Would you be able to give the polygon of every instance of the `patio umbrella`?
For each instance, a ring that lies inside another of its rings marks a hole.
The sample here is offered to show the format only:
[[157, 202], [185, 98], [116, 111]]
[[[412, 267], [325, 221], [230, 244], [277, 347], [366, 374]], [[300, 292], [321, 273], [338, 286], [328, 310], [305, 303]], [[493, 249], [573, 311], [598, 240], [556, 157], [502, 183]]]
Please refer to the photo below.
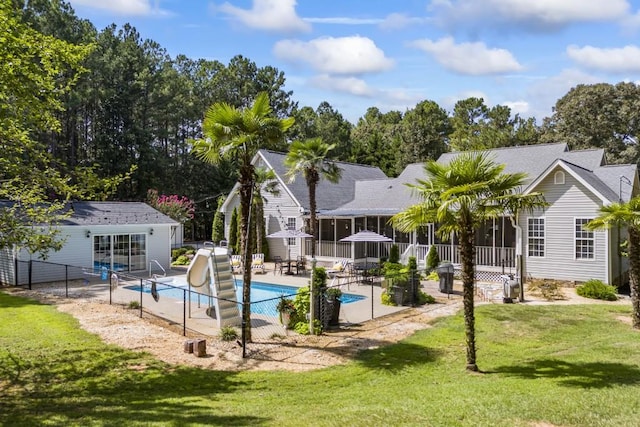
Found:
[[[361, 231], [339, 240], [342, 242], [361, 242], [365, 243], [365, 268], [366, 270], [368, 261], [367, 252], [367, 248], [366, 243], [373, 242], [371, 243], [382, 242], [391, 242], [394, 240], [386, 236], [382, 235], [369, 230], [361, 230]], [[374, 301], [373, 278], [371, 281], [371, 315], [374, 319]]]
[[391, 242], [394, 240], [386, 236], [382, 235], [369, 230], [361, 230], [361, 231], [339, 240], [342, 242]]
[[[312, 235], [298, 230], [287, 229], [281, 230], [266, 236], [268, 238], [284, 238], [289, 239], [290, 238], [311, 238]], [[290, 260], [290, 248], [289, 241], [287, 240], [288, 255], [287, 256], [288, 260]]]
[[365, 262], [367, 262], [367, 247], [366, 243], [391, 242], [394, 240], [384, 235], [381, 235], [369, 230], [361, 230], [361, 231], [341, 239], [340, 238], [340, 242], [361, 242], [365, 243]]

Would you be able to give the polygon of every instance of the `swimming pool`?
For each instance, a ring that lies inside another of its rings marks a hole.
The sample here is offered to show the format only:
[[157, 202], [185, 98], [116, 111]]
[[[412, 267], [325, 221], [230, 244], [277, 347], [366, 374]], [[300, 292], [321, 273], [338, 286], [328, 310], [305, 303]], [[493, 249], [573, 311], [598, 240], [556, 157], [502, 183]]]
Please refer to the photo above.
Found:
[[[252, 282], [251, 289], [252, 312], [259, 309], [260, 303], [275, 305], [280, 297], [284, 296], [291, 299], [295, 297], [298, 287], [260, 282]], [[181, 277], [174, 277], [172, 278], [159, 278], [156, 284], [156, 288], [160, 296], [180, 300], [184, 298], [184, 289], [189, 289], [185, 279]], [[343, 305], [366, 299], [366, 297], [355, 294], [343, 293], [340, 299]], [[207, 296], [197, 293], [192, 287], [191, 302], [204, 302]], [[236, 300], [242, 302], [242, 282], [238, 281], [236, 288]], [[142, 291], [145, 293], [151, 293], [151, 281], [145, 281]], [[140, 292], [140, 285], [130, 285], [123, 288]]]

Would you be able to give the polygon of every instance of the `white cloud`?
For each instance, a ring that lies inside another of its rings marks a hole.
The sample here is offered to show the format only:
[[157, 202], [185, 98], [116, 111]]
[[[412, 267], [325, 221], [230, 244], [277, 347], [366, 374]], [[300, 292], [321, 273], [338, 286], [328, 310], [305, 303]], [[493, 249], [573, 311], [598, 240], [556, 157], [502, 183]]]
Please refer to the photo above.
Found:
[[622, 20], [622, 25], [625, 30], [630, 33], [635, 33], [640, 27], [640, 10], [634, 14], [630, 14]]
[[508, 50], [493, 48], [488, 48], [483, 42], [464, 43], [456, 44], [452, 37], [446, 37], [435, 41], [428, 39], [417, 40], [410, 43], [410, 45], [432, 55], [434, 59], [447, 69], [461, 74], [472, 75], [480, 75], [497, 74], [522, 70], [523, 68]]
[[303, 20], [295, 12], [296, 0], [253, 0], [253, 5], [251, 9], [241, 9], [227, 2], [216, 8], [218, 10], [229, 15], [248, 27], [256, 29], [279, 32], [307, 32], [311, 30], [311, 25]]
[[628, 15], [630, 7], [627, 0], [509, 0], [463, 0], [451, 1], [433, 0], [430, 5], [430, 9], [443, 21], [447, 24], [457, 24], [461, 22], [467, 22], [476, 27], [491, 27], [496, 23], [512, 26], [538, 29], [559, 28], [577, 22], [595, 22], [623, 20]]
[[296, 63], [302, 62], [307, 63], [315, 70], [321, 73], [334, 74], [360, 74], [383, 71], [392, 68], [394, 64], [392, 60], [386, 57], [383, 51], [377, 47], [371, 39], [359, 36], [337, 38], [325, 37], [305, 42], [297, 40], [283, 40], [276, 43], [273, 50], [275, 55], [281, 59]]
[[575, 69], [564, 69], [559, 74], [536, 82], [527, 89], [527, 97], [529, 100], [531, 108], [530, 113], [537, 118], [539, 123], [543, 118], [552, 114], [552, 109], [558, 100], [562, 97], [572, 88], [580, 84], [590, 84], [601, 83], [602, 79]]
[[304, 18], [305, 21], [313, 23], [326, 24], [349, 25], [374, 25], [379, 24], [384, 20], [377, 18], [362, 18], [340, 17], [316, 18], [310, 17], [312, 18]]
[[167, 13], [161, 10], [158, 5], [152, 6], [150, 0], [111, 0], [107, 1], [93, 0], [70, 0], [70, 4], [75, 8], [80, 7], [87, 7], [115, 13], [119, 15], [130, 16], [159, 15]]
[[620, 48], [598, 48], [591, 46], [577, 47], [579, 46], [569, 46], [567, 49], [567, 54], [573, 61], [582, 66], [591, 69], [617, 73], [626, 72], [640, 72], [640, 47], [630, 45]]
[[422, 24], [428, 21], [424, 18], [412, 17], [405, 14], [396, 13], [392, 13], [385, 18], [380, 24], [380, 28], [387, 30], [397, 30], [402, 29], [408, 27], [412, 25]]
[[326, 90], [338, 92], [345, 92], [353, 95], [367, 97], [373, 96], [375, 91], [370, 87], [368, 85], [364, 80], [353, 77], [333, 77], [326, 74], [322, 74], [314, 77], [310, 79], [309, 83], [316, 87]]
[[520, 116], [528, 116], [530, 110], [530, 106], [528, 102], [523, 100], [517, 101], [506, 101], [501, 104], [510, 108], [512, 116], [515, 116], [515, 114], [520, 114]]

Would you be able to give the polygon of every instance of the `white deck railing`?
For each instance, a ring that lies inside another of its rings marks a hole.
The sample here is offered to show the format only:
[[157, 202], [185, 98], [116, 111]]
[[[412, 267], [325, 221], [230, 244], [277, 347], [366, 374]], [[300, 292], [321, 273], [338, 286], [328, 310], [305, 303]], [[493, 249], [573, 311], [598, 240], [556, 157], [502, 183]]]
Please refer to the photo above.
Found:
[[[515, 268], [515, 248], [507, 247], [476, 246], [475, 262], [477, 266], [485, 266], [511, 268]], [[341, 242], [319, 241], [316, 245], [316, 256], [319, 257], [340, 259], [345, 258], [352, 258], [351, 242]], [[435, 244], [440, 260], [460, 264], [459, 245], [441, 244]], [[394, 243], [378, 243], [368, 242], [366, 249], [366, 255], [371, 258], [388, 257], [390, 248]], [[429, 250], [430, 245], [416, 245], [413, 249], [419, 263], [423, 262]], [[411, 247], [410, 243], [395, 243], [399, 247], [399, 251], [403, 258], [408, 258]], [[357, 259], [365, 257], [364, 245], [358, 244], [353, 258]], [[305, 243], [305, 253], [310, 254], [311, 243], [308, 239]]]

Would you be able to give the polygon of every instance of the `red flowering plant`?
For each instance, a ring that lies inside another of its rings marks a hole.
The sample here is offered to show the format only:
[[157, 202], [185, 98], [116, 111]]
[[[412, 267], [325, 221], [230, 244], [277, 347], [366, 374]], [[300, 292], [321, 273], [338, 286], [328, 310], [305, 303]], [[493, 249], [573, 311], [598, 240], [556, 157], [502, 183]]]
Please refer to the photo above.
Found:
[[172, 195], [159, 195], [158, 191], [154, 189], [149, 189], [147, 193], [147, 203], [154, 208], [178, 222], [183, 223], [194, 218], [194, 210], [195, 210], [193, 201], [184, 196]]

